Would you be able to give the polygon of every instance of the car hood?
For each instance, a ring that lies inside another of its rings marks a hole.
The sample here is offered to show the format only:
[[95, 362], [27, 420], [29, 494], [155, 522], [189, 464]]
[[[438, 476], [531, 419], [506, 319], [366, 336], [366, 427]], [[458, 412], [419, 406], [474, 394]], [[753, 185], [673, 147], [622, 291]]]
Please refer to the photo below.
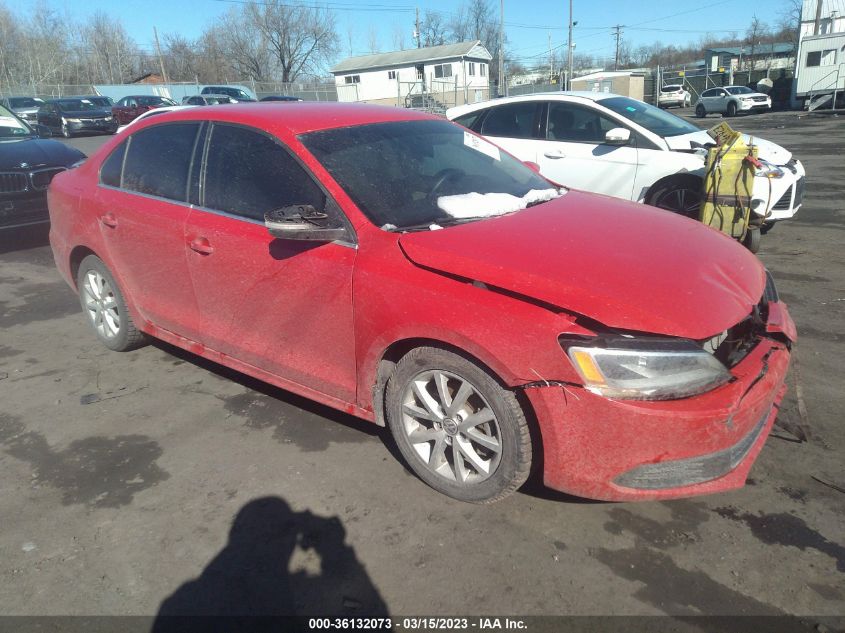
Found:
[[13, 112], [18, 115], [25, 114], [33, 114], [38, 113], [39, 107], [35, 107], [13, 108]]
[[755, 256], [734, 240], [702, 224], [662, 210], [608, 197], [573, 191], [558, 199], [508, 215], [432, 231], [405, 233], [398, 240], [408, 260], [430, 270], [477, 281], [590, 318], [613, 328], [703, 340], [724, 331], [746, 317], [760, 300], [765, 284], [764, 269]]
[[[742, 135], [744, 143], [753, 142], [758, 148], [758, 157], [773, 164], [780, 165], [784, 165], [791, 160], [792, 156], [791, 152], [776, 144], [766, 140], [746, 134]], [[699, 144], [714, 144], [713, 139], [708, 135], [706, 131], [702, 131], [678, 136], [666, 137], [665, 140], [670, 149], [675, 150], [688, 150], [692, 148], [691, 142], [695, 142]]]
[[[21, 139], [0, 141], [0, 170], [13, 170], [35, 168], [46, 166], [69, 166], [86, 156], [82, 153], [57, 141], [30, 137]], [[22, 163], [26, 163], [27, 167], [22, 167]]]

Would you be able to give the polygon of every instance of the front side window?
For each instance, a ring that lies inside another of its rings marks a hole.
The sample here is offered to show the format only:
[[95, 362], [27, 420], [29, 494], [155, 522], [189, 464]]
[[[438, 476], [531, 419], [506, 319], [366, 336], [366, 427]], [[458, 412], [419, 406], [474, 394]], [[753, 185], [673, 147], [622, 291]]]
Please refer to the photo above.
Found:
[[186, 201], [186, 192], [189, 168], [197, 134], [200, 127], [200, 123], [174, 123], [154, 126], [133, 134], [129, 142], [123, 170], [122, 187], [128, 190], [182, 202]]
[[617, 123], [593, 110], [573, 104], [564, 102], [552, 102], [549, 108], [547, 126], [547, 139], [554, 141], [581, 142], [600, 144], [604, 142], [605, 135], [609, 130], [619, 127]]
[[235, 125], [215, 124], [212, 130], [204, 177], [204, 207], [263, 222], [265, 213], [272, 210], [294, 205], [311, 205], [319, 211], [324, 211], [326, 204], [325, 194], [308, 174], [283, 146], [263, 133]]
[[[515, 209], [496, 211], [498, 202], [485, 194], [506, 194], [523, 200], [533, 190], [541, 190], [551, 197], [558, 195], [549, 183], [522, 163], [490, 143], [471, 134], [461, 127], [445, 121], [421, 120], [360, 125], [308, 133], [299, 137], [308, 150], [316, 157], [368, 218], [375, 224], [386, 229], [428, 228], [431, 223], [447, 223], [458, 219], [465, 221], [505, 213]], [[460, 212], [448, 211], [455, 202], [466, 205]], [[499, 200], [503, 197], [513, 201], [509, 196], [492, 196]]]
[[507, 138], [534, 138], [534, 124], [539, 102], [519, 102], [495, 107], [490, 111], [483, 124], [482, 134]]

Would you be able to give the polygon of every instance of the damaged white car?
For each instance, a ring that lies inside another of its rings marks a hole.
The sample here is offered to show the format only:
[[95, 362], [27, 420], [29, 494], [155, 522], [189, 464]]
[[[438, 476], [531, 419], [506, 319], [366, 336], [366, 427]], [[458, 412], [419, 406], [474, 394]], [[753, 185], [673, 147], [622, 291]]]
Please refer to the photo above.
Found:
[[[696, 218], [700, 209], [706, 147], [714, 142], [707, 133], [684, 119], [638, 100], [607, 93], [581, 92], [557, 92], [501, 99], [451, 108], [446, 113], [448, 118], [488, 138], [523, 161], [536, 163], [544, 176], [561, 185], [645, 203]], [[766, 224], [793, 217], [802, 204], [805, 172], [801, 163], [782, 147], [762, 139], [745, 135], [744, 140], [757, 146], [762, 166], [758, 169], [752, 194], [752, 208]]]

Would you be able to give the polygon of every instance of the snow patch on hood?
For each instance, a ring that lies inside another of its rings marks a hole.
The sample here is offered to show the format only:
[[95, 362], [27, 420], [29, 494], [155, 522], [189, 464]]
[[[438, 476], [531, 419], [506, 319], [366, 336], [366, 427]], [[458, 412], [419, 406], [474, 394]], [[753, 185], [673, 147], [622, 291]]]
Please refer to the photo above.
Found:
[[455, 218], [466, 218], [489, 217], [511, 213], [526, 208], [531, 205], [557, 198], [565, 193], [564, 189], [551, 189], [531, 190], [523, 196], [519, 197], [505, 193], [489, 193], [481, 194], [476, 192], [445, 196], [440, 196], [437, 200], [437, 206], [446, 213]]
[[[790, 161], [792, 157], [791, 152], [780, 146], [772, 142], [753, 136], [746, 134], [742, 134], [743, 142], [748, 143], [752, 143], [758, 147], [758, 157], [770, 163], [777, 165], [784, 165]], [[687, 150], [692, 149], [692, 142], [704, 145], [713, 143], [713, 139], [704, 130], [694, 133], [669, 137], [664, 139], [671, 150]]]

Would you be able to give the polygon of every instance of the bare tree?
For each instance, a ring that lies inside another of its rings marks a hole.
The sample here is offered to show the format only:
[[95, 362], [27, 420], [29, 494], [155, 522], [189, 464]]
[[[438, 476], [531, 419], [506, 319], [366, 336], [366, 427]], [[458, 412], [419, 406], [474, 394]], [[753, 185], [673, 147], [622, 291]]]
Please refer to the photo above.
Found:
[[178, 34], [165, 34], [163, 38], [163, 57], [168, 78], [173, 81], [189, 81], [197, 79], [199, 75], [198, 60], [199, 43], [195, 41], [190, 41]]
[[368, 29], [367, 41], [368, 43], [368, 49], [370, 54], [375, 54], [380, 52], [379, 40], [378, 36], [378, 32], [374, 25], [370, 25]]
[[427, 9], [424, 13], [420, 28], [420, 36], [423, 42], [423, 46], [427, 47], [445, 44], [447, 39], [448, 29], [441, 13]]
[[279, 0], [268, 0], [263, 5], [254, 4], [247, 5], [246, 11], [274, 55], [274, 61], [280, 72], [280, 78], [284, 83], [293, 81], [301, 74], [318, 74], [322, 68], [338, 51], [338, 40], [335, 15], [327, 9], [310, 6], [286, 4]]
[[392, 27], [392, 34], [393, 50], [405, 50], [406, 45], [406, 41], [405, 36], [406, 35], [404, 26], [394, 23]]
[[[753, 59], [756, 47], [761, 43], [763, 38], [768, 34], [768, 27], [755, 14], [753, 17], [750, 25], [746, 32], [746, 37], [745, 42], [750, 46], [749, 58]], [[753, 60], [749, 67], [753, 68]]]
[[128, 34], [120, 21], [109, 16], [103, 12], [95, 12], [81, 28], [81, 43], [88, 55], [88, 64], [94, 67], [87, 72], [91, 82], [121, 83], [130, 79], [133, 71], [134, 56], [137, 51], [137, 47], [134, 41]]

